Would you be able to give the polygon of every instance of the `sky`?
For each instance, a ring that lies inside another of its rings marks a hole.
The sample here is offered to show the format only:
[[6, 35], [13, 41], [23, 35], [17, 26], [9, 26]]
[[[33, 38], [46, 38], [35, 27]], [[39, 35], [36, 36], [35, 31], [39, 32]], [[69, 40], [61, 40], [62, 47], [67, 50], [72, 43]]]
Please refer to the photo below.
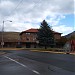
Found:
[[[75, 18], [74, 13], [75, 15], [74, 8], [74, 4], [75, 0], [0, 0], [0, 31], [2, 31], [3, 23], [4, 20], [4, 31], [9, 31], [14, 32], [12, 31], [17, 32], [21, 32], [31, 28], [39, 28], [41, 24], [42, 21], [45, 20], [46, 20], [46, 21], [51, 27], [54, 31], [62, 33], [62, 36], [66, 35], [74, 31], [75, 31], [75, 27], [74, 18]], [[10, 22], [11, 21], [13, 22]]]

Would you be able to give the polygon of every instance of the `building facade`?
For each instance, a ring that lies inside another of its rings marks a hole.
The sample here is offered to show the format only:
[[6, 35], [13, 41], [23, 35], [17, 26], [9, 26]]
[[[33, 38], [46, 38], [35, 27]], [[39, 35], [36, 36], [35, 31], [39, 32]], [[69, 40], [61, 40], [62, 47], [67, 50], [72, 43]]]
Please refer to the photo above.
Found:
[[[17, 32], [3, 32], [3, 41], [4, 43], [3, 48], [9, 48], [7, 47], [12, 48], [10, 47], [14, 48], [12, 47], [17, 47], [19, 42], [20, 42], [19, 39], [20, 39], [19, 34], [21, 33]], [[2, 43], [1, 45], [2, 39], [2, 32], [0, 32], [0, 48], [2, 47]]]
[[[38, 46], [39, 40], [38, 42], [37, 37], [38, 29], [31, 29], [33, 28], [29, 29], [20, 33], [20, 38], [21, 42], [20, 40], [22, 47], [31, 48], [31, 47], [34, 48]], [[55, 32], [53, 31], [54, 36], [55, 40], [61, 39], [61, 33]]]
[[[11, 48], [16, 47], [20, 47], [31, 48], [35, 48], [39, 46], [38, 44], [39, 42], [37, 39], [37, 37], [38, 29], [36, 29], [30, 28], [32, 29], [29, 29], [20, 33], [18, 32], [3, 32], [3, 40], [4, 44], [3, 47], [6, 48], [10, 48], [13, 47]], [[60, 39], [61, 37], [61, 33], [55, 32], [53, 31], [55, 39]], [[2, 32], [0, 32], [0, 49], [2, 46], [1, 44], [2, 40]]]

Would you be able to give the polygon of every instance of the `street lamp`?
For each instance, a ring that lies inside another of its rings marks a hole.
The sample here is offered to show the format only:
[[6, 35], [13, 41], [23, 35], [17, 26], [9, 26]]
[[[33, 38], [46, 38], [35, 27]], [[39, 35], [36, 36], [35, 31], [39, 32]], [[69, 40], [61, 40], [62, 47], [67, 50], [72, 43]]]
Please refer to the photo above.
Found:
[[8, 20], [4, 21], [3, 22], [2, 33], [2, 43], [1, 41], [2, 49], [4, 44], [4, 38], [3, 40], [4, 35], [3, 37], [4, 27], [4, 23], [7, 21], [11, 22], [13, 21]]

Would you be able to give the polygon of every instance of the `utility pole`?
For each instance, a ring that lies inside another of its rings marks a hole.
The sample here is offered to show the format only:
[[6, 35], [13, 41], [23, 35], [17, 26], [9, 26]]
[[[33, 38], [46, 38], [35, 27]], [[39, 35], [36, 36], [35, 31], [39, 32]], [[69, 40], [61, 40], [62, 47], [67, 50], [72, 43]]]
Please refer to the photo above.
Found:
[[4, 26], [4, 20], [3, 22], [2, 33], [2, 42], [1, 43], [3, 49], [4, 42], [3, 40], [4, 36], [3, 38]]
[[2, 39], [1, 44], [3, 49], [4, 43], [4, 23], [7, 21], [11, 22], [13, 21], [7, 20], [5, 21], [3, 21], [2, 32]]

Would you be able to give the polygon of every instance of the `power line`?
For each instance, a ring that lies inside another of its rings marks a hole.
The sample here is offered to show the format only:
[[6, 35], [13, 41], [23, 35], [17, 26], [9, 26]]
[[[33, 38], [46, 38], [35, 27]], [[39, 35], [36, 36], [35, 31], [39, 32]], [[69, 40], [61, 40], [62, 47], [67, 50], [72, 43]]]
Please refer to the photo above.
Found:
[[[23, 1], [24, 0], [20, 0], [20, 1], [16, 6], [9, 14], [9, 15], [13, 13], [21, 4]], [[3, 18], [4, 20], [4, 17]]]
[[14, 11], [19, 7], [23, 0], [21, 0], [18, 4], [13, 10]]

